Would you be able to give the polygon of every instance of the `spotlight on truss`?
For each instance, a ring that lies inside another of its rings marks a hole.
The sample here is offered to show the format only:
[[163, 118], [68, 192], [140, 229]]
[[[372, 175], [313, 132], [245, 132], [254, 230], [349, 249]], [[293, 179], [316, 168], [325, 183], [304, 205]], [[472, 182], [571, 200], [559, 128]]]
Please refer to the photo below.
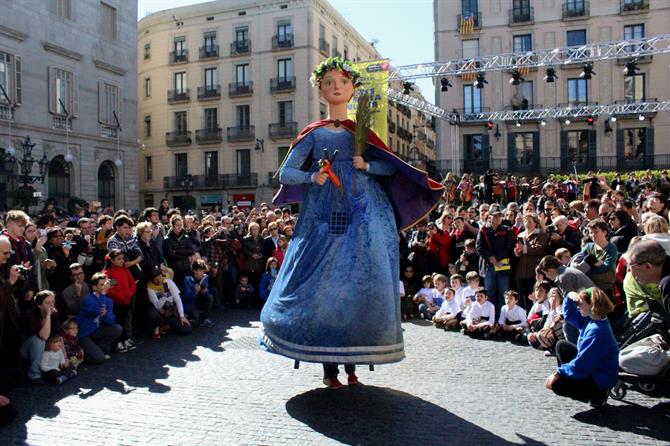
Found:
[[583, 64], [583, 69], [579, 76], [579, 77], [583, 79], [588, 80], [592, 79], [592, 76], [598, 74], [593, 71], [593, 64], [590, 62]]
[[440, 80], [441, 86], [441, 91], [443, 92], [447, 92], [449, 87], [452, 87], [452, 84], [450, 83], [448, 78], [444, 77], [443, 76]]
[[483, 72], [481, 73], [477, 73], [476, 76], [476, 80], [474, 84], [476, 88], [482, 89], [484, 88], [484, 84], [488, 84], [488, 82], [485, 78], [485, 74]]
[[525, 80], [522, 76], [520, 72], [518, 70], [514, 70], [511, 74], [511, 78], [509, 79], [509, 83], [512, 85], [518, 85]]
[[625, 63], [625, 67], [623, 71], [624, 76], [628, 77], [635, 76], [637, 71], [640, 69], [637, 64], [637, 60], [632, 60]]
[[409, 95], [410, 93], [410, 91], [414, 91], [414, 85], [412, 82], [406, 81], [404, 82], [403, 83], [403, 94], [405, 95]]
[[555, 81], [558, 77], [556, 74], [556, 69], [550, 67], [546, 69], [546, 75], [544, 76], [544, 80], [548, 83], [554, 83]]

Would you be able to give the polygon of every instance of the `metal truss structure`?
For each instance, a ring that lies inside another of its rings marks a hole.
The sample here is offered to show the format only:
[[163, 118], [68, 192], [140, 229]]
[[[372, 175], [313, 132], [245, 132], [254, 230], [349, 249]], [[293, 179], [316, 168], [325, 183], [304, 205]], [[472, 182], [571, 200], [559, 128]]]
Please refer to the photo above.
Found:
[[612, 59], [633, 59], [670, 52], [670, 34], [657, 36], [602, 43], [596, 43], [579, 46], [558, 48], [551, 50], [538, 50], [522, 53], [512, 53], [478, 57], [469, 59], [458, 59], [441, 62], [431, 62], [427, 63], [394, 67], [390, 71], [389, 80], [401, 80], [406, 81], [421, 78], [451, 76], [471, 73], [518, 69], [522, 68], [547, 67], [590, 62]]

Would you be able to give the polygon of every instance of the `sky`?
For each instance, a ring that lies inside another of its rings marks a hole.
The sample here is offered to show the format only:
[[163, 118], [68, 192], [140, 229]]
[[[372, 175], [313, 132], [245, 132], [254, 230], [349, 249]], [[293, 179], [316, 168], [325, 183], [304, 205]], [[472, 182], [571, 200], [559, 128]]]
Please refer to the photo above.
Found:
[[[381, 55], [391, 59], [391, 63], [396, 66], [424, 63], [434, 61], [433, 24], [433, 0], [328, 0], [335, 9], [368, 41], [377, 41], [376, 46]], [[203, 2], [200, 0], [138, 0], [138, 21], [148, 13]], [[420, 79], [417, 83], [428, 102], [434, 103], [434, 92], [431, 79]]]

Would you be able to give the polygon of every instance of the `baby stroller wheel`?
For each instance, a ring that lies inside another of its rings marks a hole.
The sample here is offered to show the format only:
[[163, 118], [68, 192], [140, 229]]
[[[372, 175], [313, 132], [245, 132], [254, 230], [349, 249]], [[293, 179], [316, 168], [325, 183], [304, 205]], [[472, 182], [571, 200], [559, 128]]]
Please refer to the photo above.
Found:
[[623, 382], [619, 381], [618, 381], [616, 385], [609, 391], [609, 396], [613, 399], [619, 401], [623, 400], [625, 398], [627, 391], [626, 386]]
[[646, 393], [650, 393], [654, 391], [656, 387], [656, 384], [654, 383], [639, 383], [637, 384], [641, 391], [645, 392]]

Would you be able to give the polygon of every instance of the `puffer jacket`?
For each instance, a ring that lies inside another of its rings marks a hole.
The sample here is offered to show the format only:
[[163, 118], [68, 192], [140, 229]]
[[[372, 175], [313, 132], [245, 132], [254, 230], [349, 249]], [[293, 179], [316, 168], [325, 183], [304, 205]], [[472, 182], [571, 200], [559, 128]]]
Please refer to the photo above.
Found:
[[175, 272], [186, 272], [190, 270], [190, 262], [189, 258], [195, 254], [195, 251], [188, 236], [184, 230], [179, 235], [170, 230], [165, 238], [164, 247], [164, 254], [168, 264]]

